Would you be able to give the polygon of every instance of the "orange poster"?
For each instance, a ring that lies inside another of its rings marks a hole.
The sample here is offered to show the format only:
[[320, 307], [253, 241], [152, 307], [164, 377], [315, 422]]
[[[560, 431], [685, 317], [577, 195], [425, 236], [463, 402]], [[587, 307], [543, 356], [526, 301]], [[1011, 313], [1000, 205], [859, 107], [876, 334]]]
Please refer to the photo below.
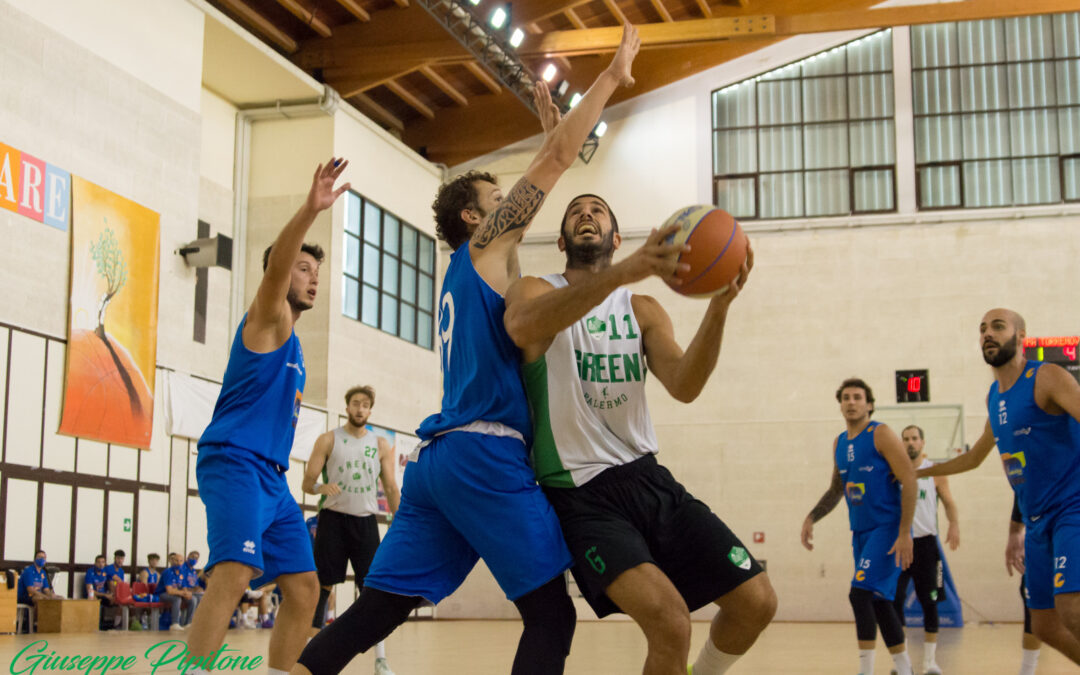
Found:
[[156, 356], [159, 268], [159, 214], [73, 175], [71, 285], [67, 370], [60, 433], [128, 446], [148, 448], [151, 436]]

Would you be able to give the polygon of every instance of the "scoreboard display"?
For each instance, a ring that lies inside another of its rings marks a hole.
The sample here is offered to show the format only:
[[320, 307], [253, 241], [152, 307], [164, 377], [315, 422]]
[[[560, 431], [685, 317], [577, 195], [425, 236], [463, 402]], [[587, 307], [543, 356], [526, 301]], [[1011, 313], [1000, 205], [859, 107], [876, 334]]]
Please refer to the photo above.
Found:
[[1047, 337], [1025, 338], [1023, 343], [1024, 357], [1030, 360], [1038, 360], [1056, 364], [1064, 368], [1080, 382], [1080, 359], [1078, 359], [1078, 346], [1080, 346], [1080, 336], [1065, 336], [1063, 337]]

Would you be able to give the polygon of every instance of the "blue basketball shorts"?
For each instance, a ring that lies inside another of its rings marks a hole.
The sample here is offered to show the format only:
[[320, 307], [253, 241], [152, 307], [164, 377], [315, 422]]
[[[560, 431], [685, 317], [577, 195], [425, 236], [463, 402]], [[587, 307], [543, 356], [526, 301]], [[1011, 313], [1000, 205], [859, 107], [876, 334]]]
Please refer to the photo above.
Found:
[[872, 529], [852, 533], [852, 540], [855, 569], [851, 585], [872, 592], [877, 599], [894, 600], [901, 569], [896, 560], [895, 553], [888, 553], [895, 543], [899, 526], [890, 524]]
[[1059, 508], [1050, 513], [1045, 513], [1035, 519], [1025, 518], [1027, 529], [1025, 540], [1025, 579], [1028, 591], [1027, 606], [1031, 609], [1051, 609], [1055, 607], [1054, 596], [1058, 594], [1080, 592], [1080, 503]]
[[483, 558], [508, 599], [515, 600], [545, 584], [568, 568], [572, 562], [555, 512], [538, 485], [521, 440], [470, 432], [454, 431], [437, 437], [419, 452], [417, 461], [408, 463], [404, 477], [400, 507], [371, 564], [363, 585], [396, 594], [422, 597], [436, 604], [461, 585], [479, 558]]
[[300, 508], [290, 491], [283, 471], [276, 466], [237, 448], [226, 446], [202, 446], [199, 451], [196, 469], [199, 493], [206, 508], [209, 551], [208, 569], [220, 562], [239, 562], [255, 569], [257, 573], [250, 586], [256, 588], [276, 579], [279, 575], [315, 571], [310, 535]]

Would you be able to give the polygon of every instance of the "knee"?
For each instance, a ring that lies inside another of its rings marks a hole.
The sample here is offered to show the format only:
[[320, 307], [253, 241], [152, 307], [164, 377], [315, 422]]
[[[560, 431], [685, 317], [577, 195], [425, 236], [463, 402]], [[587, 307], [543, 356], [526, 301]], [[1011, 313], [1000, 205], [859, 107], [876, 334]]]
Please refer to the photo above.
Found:
[[[763, 573], [755, 577], [755, 586], [754, 591], [746, 605], [745, 614], [747, 624], [760, 632], [770, 623], [775, 616], [778, 605], [778, 598], [767, 576]], [[739, 613], [743, 613], [742, 608]]]
[[[212, 589], [214, 593], [223, 593], [228, 596], [239, 598], [244, 592], [253, 577], [254, 569], [242, 564], [233, 562], [223, 562], [214, 566], [213, 572], [208, 581], [208, 592]], [[193, 594], [193, 602], [195, 597]]]
[[295, 604], [293, 606], [307, 610], [314, 611], [318, 603], [320, 592], [320, 588], [315, 572], [308, 572], [303, 574], [290, 575], [290, 579], [286, 582], [280, 583], [282, 594], [283, 603]]
[[691, 629], [690, 612], [680, 597], [680, 602], [669, 602], [661, 601], [647, 605], [638, 613], [637, 620], [648, 640], [660, 644], [689, 648]]

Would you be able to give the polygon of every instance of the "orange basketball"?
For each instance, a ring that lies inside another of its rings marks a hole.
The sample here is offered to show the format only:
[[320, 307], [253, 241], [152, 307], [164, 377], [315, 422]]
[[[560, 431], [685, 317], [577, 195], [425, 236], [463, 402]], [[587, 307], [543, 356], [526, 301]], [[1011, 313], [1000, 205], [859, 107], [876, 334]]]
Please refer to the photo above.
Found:
[[680, 254], [678, 262], [690, 265], [690, 269], [675, 274], [682, 284], [668, 284], [678, 293], [692, 297], [710, 297], [725, 292], [729, 284], [737, 278], [741, 266], [746, 259], [748, 240], [737, 221], [728, 213], [711, 205], [694, 205], [679, 210], [666, 221], [663, 227], [679, 224], [680, 229], [668, 238], [669, 242], [678, 244], [685, 243], [690, 246], [690, 251]]

